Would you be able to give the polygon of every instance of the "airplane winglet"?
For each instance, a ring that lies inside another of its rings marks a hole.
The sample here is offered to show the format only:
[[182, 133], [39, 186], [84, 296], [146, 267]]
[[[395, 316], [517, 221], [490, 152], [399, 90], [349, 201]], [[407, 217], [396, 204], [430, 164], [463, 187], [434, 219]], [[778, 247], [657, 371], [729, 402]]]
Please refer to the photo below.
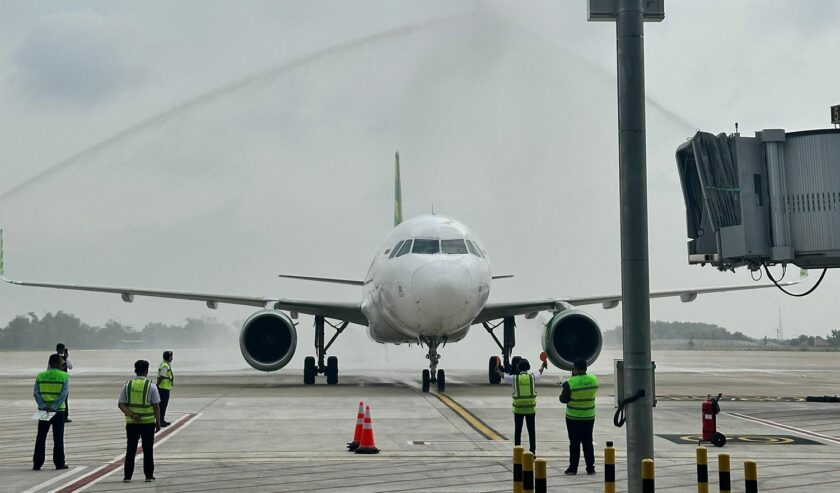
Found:
[[395, 154], [395, 193], [394, 216], [394, 226], [399, 225], [402, 221], [401, 187], [399, 156], [398, 150]]

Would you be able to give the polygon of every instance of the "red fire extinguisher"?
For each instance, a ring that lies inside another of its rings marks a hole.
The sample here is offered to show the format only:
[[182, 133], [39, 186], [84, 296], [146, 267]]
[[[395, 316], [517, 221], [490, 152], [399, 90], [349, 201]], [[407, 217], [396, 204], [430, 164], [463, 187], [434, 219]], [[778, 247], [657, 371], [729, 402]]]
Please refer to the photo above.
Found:
[[721, 412], [718, 402], [722, 396], [720, 392], [717, 397], [713, 398], [709, 394], [706, 401], [702, 403], [701, 409], [702, 415], [702, 441], [710, 442], [717, 447], [721, 447], [725, 445], [726, 441], [726, 436], [716, 431], [716, 415]]

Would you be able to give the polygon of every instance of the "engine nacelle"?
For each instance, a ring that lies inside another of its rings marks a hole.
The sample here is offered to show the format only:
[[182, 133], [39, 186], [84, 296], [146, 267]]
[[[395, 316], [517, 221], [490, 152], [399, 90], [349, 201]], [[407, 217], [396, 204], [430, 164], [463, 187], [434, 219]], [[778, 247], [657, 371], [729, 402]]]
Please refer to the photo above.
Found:
[[261, 310], [251, 315], [244, 323], [239, 338], [241, 353], [250, 366], [260, 371], [274, 371], [282, 368], [288, 364], [295, 352], [297, 340], [295, 326], [290, 317], [282, 312], [274, 310]]
[[543, 348], [552, 364], [563, 370], [572, 370], [574, 359], [581, 358], [586, 360], [588, 366], [595, 362], [600, 353], [602, 346], [602, 336], [597, 322], [588, 314], [580, 310], [568, 309], [554, 315], [548, 322], [542, 337]]

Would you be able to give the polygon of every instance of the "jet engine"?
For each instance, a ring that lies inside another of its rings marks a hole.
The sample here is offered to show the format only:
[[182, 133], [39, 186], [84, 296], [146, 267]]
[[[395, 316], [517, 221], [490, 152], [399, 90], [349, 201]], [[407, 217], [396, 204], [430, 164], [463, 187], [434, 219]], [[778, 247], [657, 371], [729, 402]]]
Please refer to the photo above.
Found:
[[546, 324], [546, 329], [543, 334], [542, 339], [543, 348], [552, 364], [563, 370], [571, 370], [575, 359], [584, 358], [589, 366], [596, 360], [600, 353], [602, 346], [602, 337], [601, 332], [595, 320], [588, 314], [582, 311], [574, 309], [568, 309], [555, 314]]
[[287, 365], [295, 353], [297, 338], [295, 326], [289, 316], [282, 312], [274, 310], [261, 310], [251, 315], [245, 322], [241, 331], [239, 341], [242, 354], [249, 365], [258, 370], [265, 371], [274, 371], [282, 368]]

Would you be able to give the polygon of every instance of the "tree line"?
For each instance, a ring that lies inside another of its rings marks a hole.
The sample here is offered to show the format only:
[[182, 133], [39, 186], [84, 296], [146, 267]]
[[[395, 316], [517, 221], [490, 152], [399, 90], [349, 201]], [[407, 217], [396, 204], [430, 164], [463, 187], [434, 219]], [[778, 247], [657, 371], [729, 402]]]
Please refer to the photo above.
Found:
[[[727, 329], [718, 325], [695, 322], [677, 322], [651, 321], [651, 340], [687, 340], [691, 341], [710, 340], [723, 340], [770, 343], [767, 337], [757, 339], [748, 336], [739, 331], [731, 332]], [[783, 346], [798, 347], [813, 347], [816, 342], [816, 336], [801, 335], [793, 338], [774, 342]], [[622, 344], [622, 326], [617, 326], [603, 333], [604, 341], [608, 344]], [[840, 329], [834, 329], [824, 337], [829, 346], [840, 348]]]
[[53, 350], [56, 343], [61, 342], [74, 349], [158, 348], [164, 346], [168, 348], [197, 347], [205, 347], [235, 340], [236, 334], [233, 328], [212, 318], [186, 318], [184, 325], [171, 325], [160, 323], [148, 323], [139, 331], [128, 325], [112, 320], [100, 327], [87, 324], [74, 315], [60, 311], [39, 317], [34, 313], [17, 316], [4, 327], [0, 329], [0, 350]]

